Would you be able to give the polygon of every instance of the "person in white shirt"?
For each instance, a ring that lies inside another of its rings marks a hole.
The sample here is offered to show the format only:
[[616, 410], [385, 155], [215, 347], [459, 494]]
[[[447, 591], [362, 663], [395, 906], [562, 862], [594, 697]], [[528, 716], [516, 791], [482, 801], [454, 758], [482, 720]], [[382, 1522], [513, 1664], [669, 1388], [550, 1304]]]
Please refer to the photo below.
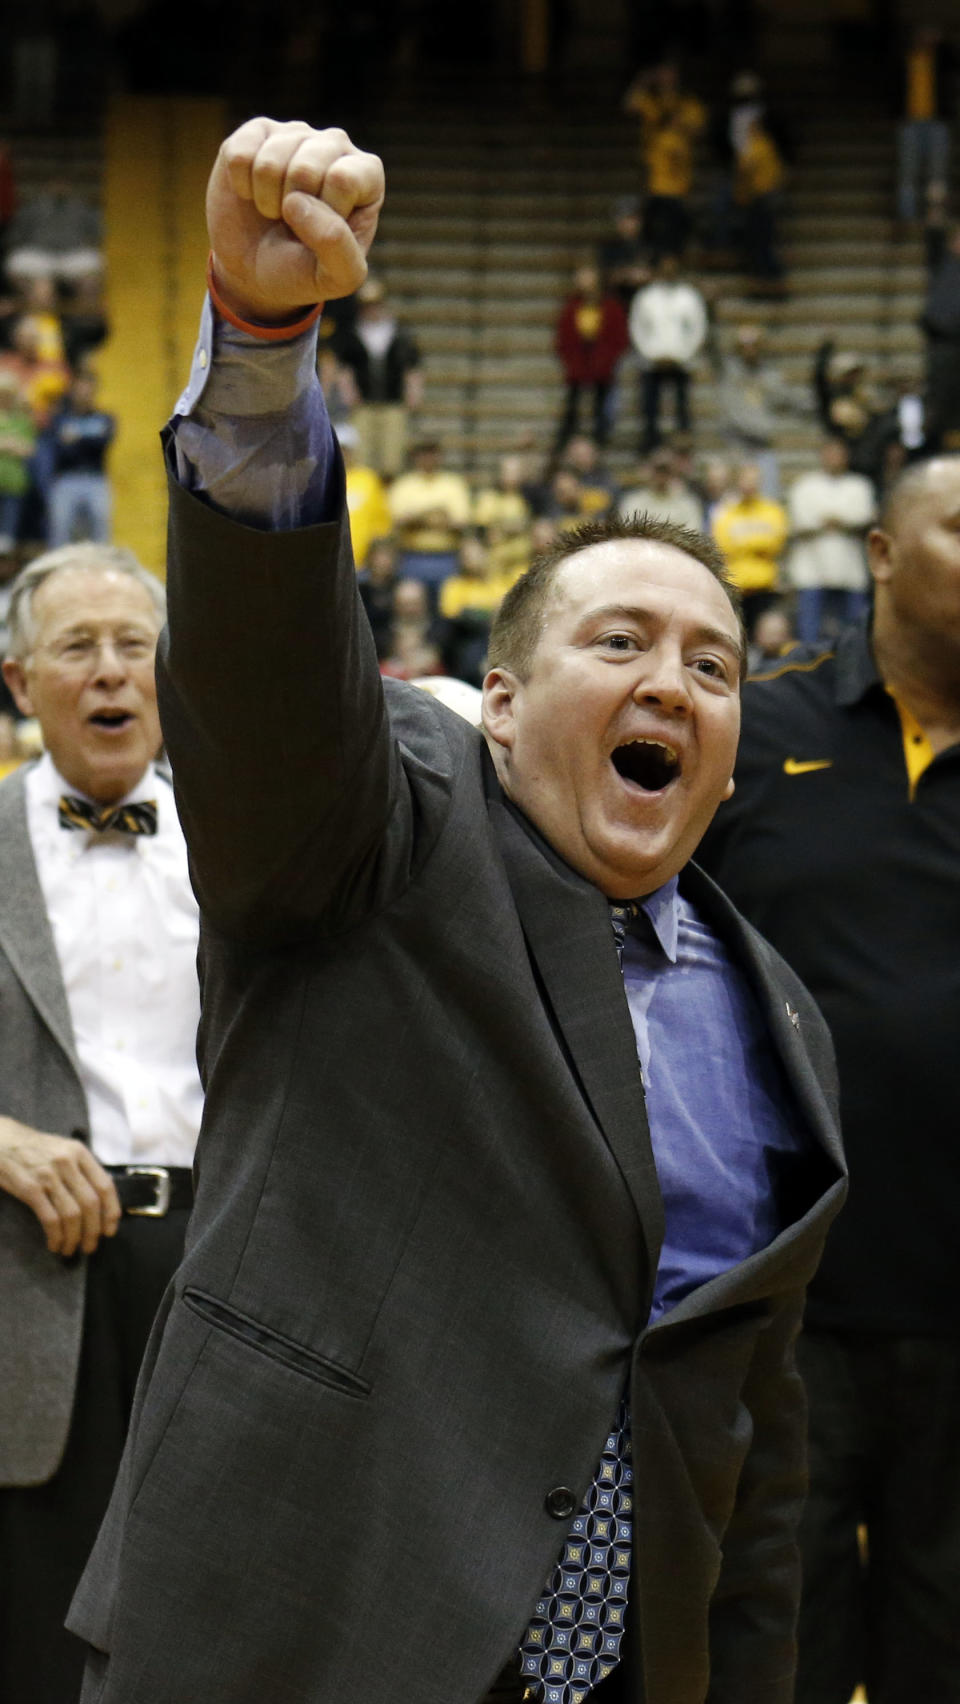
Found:
[[12, 591], [5, 679], [21, 711], [38, 719], [46, 748], [41, 760], [0, 785], [0, 1012], [0, 1439], [0, 1696], [6, 1704], [73, 1704], [80, 1690], [84, 1648], [61, 1627], [69, 1601], [103, 1514], [121, 1454], [135, 1381], [152, 1320], [181, 1253], [192, 1194], [191, 1168], [203, 1103], [196, 1060], [198, 919], [171, 784], [155, 763], [160, 743], [153, 660], [164, 613], [163, 586], [126, 551], [85, 543], [50, 552], [23, 570]]
[[873, 484], [866, 476], [849, 471], [849, 449], [843, 440], [829, 437], [821, 448], [821, 468], [799, 476], [790, 489], [788, 503], [792, 539], [787, 564], [787, 578], [796, 591], [796, 634], [800, 641], [814, 643], [821, 637], [824, 620], [828, 618], [851, 625], [863, 617], [868, 603], [868, 576], [864, 539], [877, 511]]
[[659, 418], [663, 390], [667, 385], [673, 388], [677, 430], [688, 434], [691, 430], [689, 387], [692, 364], [703, 346], [709, 326], [704, 298], [694, 286], [680, 279], [678, 257], [666, 254], [659, 263], [655, 279], [635, 294], [629, 311], [630, 338], [642, 364], [642, 406], [645, 428], [642, 451], [646, 453], [661, 442]]

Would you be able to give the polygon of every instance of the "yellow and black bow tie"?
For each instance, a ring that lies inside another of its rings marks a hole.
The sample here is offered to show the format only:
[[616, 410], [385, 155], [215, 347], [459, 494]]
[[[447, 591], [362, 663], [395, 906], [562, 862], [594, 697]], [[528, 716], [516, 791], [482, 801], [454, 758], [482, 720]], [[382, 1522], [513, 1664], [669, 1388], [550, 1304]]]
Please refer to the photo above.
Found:
[[152, 836], [157, 833], [157, 805], [155, 800], [135, 801], [125, 805], [101, 807], [82, 797], [64, 794], [59, 801], [58, 813], [60, 826], [65, 829], [90, 831], [101, 834], [111, 830], [133, 836], [143, 835]]

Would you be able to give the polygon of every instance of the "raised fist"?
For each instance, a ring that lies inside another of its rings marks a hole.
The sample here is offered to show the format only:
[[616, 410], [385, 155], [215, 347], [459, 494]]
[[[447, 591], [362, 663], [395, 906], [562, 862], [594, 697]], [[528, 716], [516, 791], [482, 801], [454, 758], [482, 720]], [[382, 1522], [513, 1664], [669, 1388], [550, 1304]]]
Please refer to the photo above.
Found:
[[383, 167], [377, 156], [356, 149], [341, 129], [316, 130], [306, 124], [259, 118], [246, 122], [222, 144], [208, 184], [207, 218], [217, 290], [227, 307], [242, 318], [275, 323], [298, 316], [318, 302], [351, 294], [366, 277], [366, 256], [374, 236], [384, 193]]

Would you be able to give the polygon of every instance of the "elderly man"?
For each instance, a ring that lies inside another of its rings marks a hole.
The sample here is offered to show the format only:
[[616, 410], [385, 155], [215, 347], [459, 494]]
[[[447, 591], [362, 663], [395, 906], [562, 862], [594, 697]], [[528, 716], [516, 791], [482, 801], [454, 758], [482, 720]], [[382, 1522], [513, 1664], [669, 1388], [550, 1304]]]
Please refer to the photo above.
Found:
[[[805, 1579], [797, 1697], [801, 1704], [846, 1704], [857, 1682], [866, 1682], [870, 1704], [954, 1704], [960, 1692], [960, 1356], [957, 1303], [960, 1275], [960, 1152], [956, 1138], [960, 1001], [960, 457], [913, 465], [891, 491], [867, 545], [875, 599], [871, 626], [848, 629], [828, 651], [805, 648], [771, 666], [748, 687], [735, 797], [721, 811], [700, 855], [733, 898], [781, 950], [818, 997], [836, 1040], [852, 1185], [850, 1207], [833, 1232], [810, 1295], [800, 1353], [810, 1401], [811, 1494], [801, 1533]], [[869, 1537], [865, 1555], [857, 1539], [863, 1524]]]
[[190, 1170], [202, 1099], [195, 1059], [197, 918], [171, 787], [153, 763], [160, 741], [154, 681], [154, 652], [164, 606], [162, 586], [126, 552], [87, 544], [49, 553], [24, 570], [12, 590], [5, 678], [21, 710], [39, 719], [47, 753], [0, 786], [0, 1003], [3, 1011], [0, 1158], [0, 1694], [6, 1704], [73, 1704], [80, 1688], [84, 1648], [61, 1628], [67, 1607], [105, 1508], [121, 1453], [138, 1367], [153, 1315], [180, 1254], [191, 1193]]
[[[383, 194], [380, 164], [334, 132], [255, 119], [224, 144], [209, 187], [213, 304], [172, 433], [171, 621], [160, 695], [204, 922], [202, 1052], [209, 1080], [193, 1235], [167, 1319], [147, 1354], [139, 1421], [70, 1624], [93, 1646], [85, 1696], [102, 1704], [376, 1704], [538, 1700], [788, 1704], [804, 1427], [791, 1351], [806, 1284], [844, 1185], [832, 1114], [829, 1042], [800, 985], [692, 867], [680, 872], [729, 784], [738, 731], [742, 631], [711, 541], [654, 523], [596, 522], [557, 542], [508, 593], [491, 637], [482, 734], [414, 688], [380, 678], [356, 592], [337, 464], [314, 375], [309, 302], [357, 283]], [[241, 713], [254, 676], [285, 727], [281, 751]], [[252, 385], [230, 387], [239, 347]]]

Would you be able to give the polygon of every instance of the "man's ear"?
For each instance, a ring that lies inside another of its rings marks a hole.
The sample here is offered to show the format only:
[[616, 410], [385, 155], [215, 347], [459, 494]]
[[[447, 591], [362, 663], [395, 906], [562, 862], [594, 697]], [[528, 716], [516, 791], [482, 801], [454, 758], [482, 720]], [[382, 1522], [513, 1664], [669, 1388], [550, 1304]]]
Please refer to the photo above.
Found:
[[26, 674], [22, 663], [15, 659], [6, 659], [2, 665], [3, 677], [19, 710], [27, 717], [33, 717], [35, 713], [26, 683]]
[[878, 527], [872, 527], [868, 533], [866, 543], [868, 564], [873, 580], [879, 584], [887, 583], [893, 575], [896, 546], [890, 534]]
[[735, 783], [732, 776], [728, 782], [721, 797], [721, 802], [726, 802], [732, 797], [735, 790]]
[[482, 725], [492, 741], [507, 751], [512, 749], [515, 736], [515, 699], [520, 683], [510, 670], [500, 667], [490, 670], [483, 682]]

